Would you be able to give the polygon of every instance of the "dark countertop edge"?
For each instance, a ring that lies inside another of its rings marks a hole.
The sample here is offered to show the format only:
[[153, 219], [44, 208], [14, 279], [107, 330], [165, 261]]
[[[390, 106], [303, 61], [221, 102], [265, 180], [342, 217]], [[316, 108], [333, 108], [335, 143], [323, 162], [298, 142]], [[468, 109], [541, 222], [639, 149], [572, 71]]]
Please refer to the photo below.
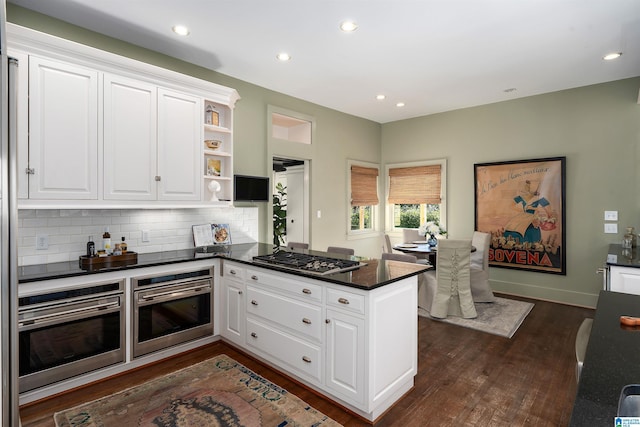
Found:
[[399, 277], [385, 280], [379, 282], [375, 285], [360, 285], [356, 283], [348, 282], [336, 278], [350, 273], [338, 273], [327, 275], [320, 275], [304, 273], [303, 271], [295, 271], [290, 269], [282, 268], [265, 264], [260, 264], [248, 261], [235, 259], [228, 257], [218, 256], [221, 258], [248, 265], [252, 267], [262, 268], [275, 271], [327, 282], [358, 289], [367, 290], [372, 290], [401, 280], [410, 277], [415, 276], [429, 269], [425, 266], [423, 268]]
[[[139, 254], [140, 263], [114, 266], [93, 270], [80, 269], [77, 261], [70, 261], [51, 264], [20, 266], [19, 270], [39, 269], [38, 273], [23, 273], [19, 279], [19, 284], [23, 284], [37, 282], [75, 277], [86, 276], [137, 269], [205, 260], [226, 259], [253, 267], [257, 267], [349, 287], [364, 290], [372, 290], [419, 274], [429, 269], [419, 263], [412, 266], [416, 270], [407, 272], [397, 277], [376, 280], [376, 283], [357, 283], [350, 280], [351, 272], [339, 273], [327, 275], [316, 275], [268, 265], [255, 263], [251, 260], [247, 260], [246, 252], [256, 249], [262, 251], [272, 246], [256, 242], [252, 243], [234, 244], [221, 247], [214, 247], [211, 252], [200, 252], [195, 248], [190, 249], [153, 253]], [[326, 252], [316, 251], [308, 251], [320, 255], [326, 255]], [[362, 262], [366, 264], [368, 259], [362, 258]], [[238, 256], [232, 255], [235, 250]], [[339, 258], [335, 253], [330, 255]]]

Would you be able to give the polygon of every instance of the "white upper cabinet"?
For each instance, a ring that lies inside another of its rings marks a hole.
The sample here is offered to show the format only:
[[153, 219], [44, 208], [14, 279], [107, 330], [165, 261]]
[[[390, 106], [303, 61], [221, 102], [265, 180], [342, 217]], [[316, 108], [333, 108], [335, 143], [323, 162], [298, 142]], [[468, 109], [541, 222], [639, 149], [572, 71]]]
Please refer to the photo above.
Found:
[[96, 200], [98, 196], [98, 71], [62, 62], [31, 56], [29, 60], [29, 129], [29, 171], [29, 198], [36, 199]]
[[[239, 97], [237, 91], [223, 86], [8, 23], [7, 28], [8, 49], [19, 57], [18, 130], [19, 208], [105, 208], [142, 207], [147, 208], [221, 206], [230, 206], [233, 192], [232, 134], [233, 110]], [[219, 109], [220, 126], [203, 125], [205, 101]], [[206, 171], [210, 163], [220, 169], [218, 174], [208, 175]], [[219, 150], [208, 148], [208, 140], [219, 140]], [[213, 194], [210, 189], [212, 180], [221, 183]]]
[[191, 201], [200, 200], [202, 176], [201, 155], [201, 98], [163, 89], [158, 89], [158, 170], [159, 200], [180, 200]]
[[156, 200], [157, 195], [156, 170], [157, 124], [157, 89], [153, 85], [113, 75], [105, 75], [104, 82], [104, 200]]

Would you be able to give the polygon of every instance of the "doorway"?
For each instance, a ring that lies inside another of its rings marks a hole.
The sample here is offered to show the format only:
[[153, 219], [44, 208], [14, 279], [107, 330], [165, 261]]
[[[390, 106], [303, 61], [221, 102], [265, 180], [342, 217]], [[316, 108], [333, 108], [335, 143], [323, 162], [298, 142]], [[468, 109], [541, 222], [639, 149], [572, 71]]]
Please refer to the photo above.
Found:
[[[304, 242], [310, 244], [309, 233], [309, 160], [274, 156], [272, 161], [273, 195], [278, 194], [278, 187], [279, 183], [284, 189], [284, 194], [281, 199], [286, 211], [284, 221], [284, 233], [279, 245], [286, 246], [287, 242]], [[279, 206], [273, 205], [273, 230], [278, 229], [276, 216]]]

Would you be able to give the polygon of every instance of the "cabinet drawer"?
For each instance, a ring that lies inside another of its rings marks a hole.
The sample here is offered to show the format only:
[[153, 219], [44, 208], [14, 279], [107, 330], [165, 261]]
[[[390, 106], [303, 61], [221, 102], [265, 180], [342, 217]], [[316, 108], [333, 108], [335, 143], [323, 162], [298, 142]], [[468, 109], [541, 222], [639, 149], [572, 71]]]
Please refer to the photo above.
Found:
[[361, 314], [365, 314], [365, 296], [357, 294], [340, 289], [327, 288], [327, 305], [329, 305]]
[[280, 291], [305, 300], [319, 302], [322, 300], [322, 287], [318, 285], [298, 280], [286, 278], [273, 274], [266, 273], [265, 270], [248, 268], [246, 271], [246, 276], [248, 283], [257, 283], [270, 286]]
[[236, 264], [232, 264], [222, 261], [223, 265], [223, 274], [225, 278], [234, 278], [240, 280], [244, 280], [246, 273], [245, 267], [240, 267]]
[[312, 305], [250, 286], [247, 286], [247, 313], [255, 315], [279, 324], [294, 331], [320, 342], [322, 330], [321, 326], [322, 316], [321, 307]]
[[[316, 382], [321, 381], [322, 375], [322, 365], [321, 352], [320, 348], [316, 346], [265, 325], [253, 319], [247, 319], [247, 341], [248, 345], [272, 357], [285, 364], [284, 368], [303, 377], [310, 378]], [[278, 366], [283, 366], [279, 362]]]

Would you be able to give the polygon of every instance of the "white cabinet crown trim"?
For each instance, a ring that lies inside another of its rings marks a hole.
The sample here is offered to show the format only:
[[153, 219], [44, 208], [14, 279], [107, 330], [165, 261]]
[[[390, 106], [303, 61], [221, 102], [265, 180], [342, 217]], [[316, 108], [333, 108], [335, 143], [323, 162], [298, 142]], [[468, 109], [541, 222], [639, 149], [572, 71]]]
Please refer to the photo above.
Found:
[[153, 65], [54, 36], [7, 22], [7, 43], [9, 49], [23, 50], [29, 53], [66, 61], [71, 61], [77, 64], [98, 69], [105, 72], [110, 72], [140, 80], [146, 80], [151, 83], [164, 85], [169, 88], [181, 91], [190, 90], [197, 93], [211, 101], [227, 104], [232, 110], [240, 97], [236, 90], [205, 80]]

